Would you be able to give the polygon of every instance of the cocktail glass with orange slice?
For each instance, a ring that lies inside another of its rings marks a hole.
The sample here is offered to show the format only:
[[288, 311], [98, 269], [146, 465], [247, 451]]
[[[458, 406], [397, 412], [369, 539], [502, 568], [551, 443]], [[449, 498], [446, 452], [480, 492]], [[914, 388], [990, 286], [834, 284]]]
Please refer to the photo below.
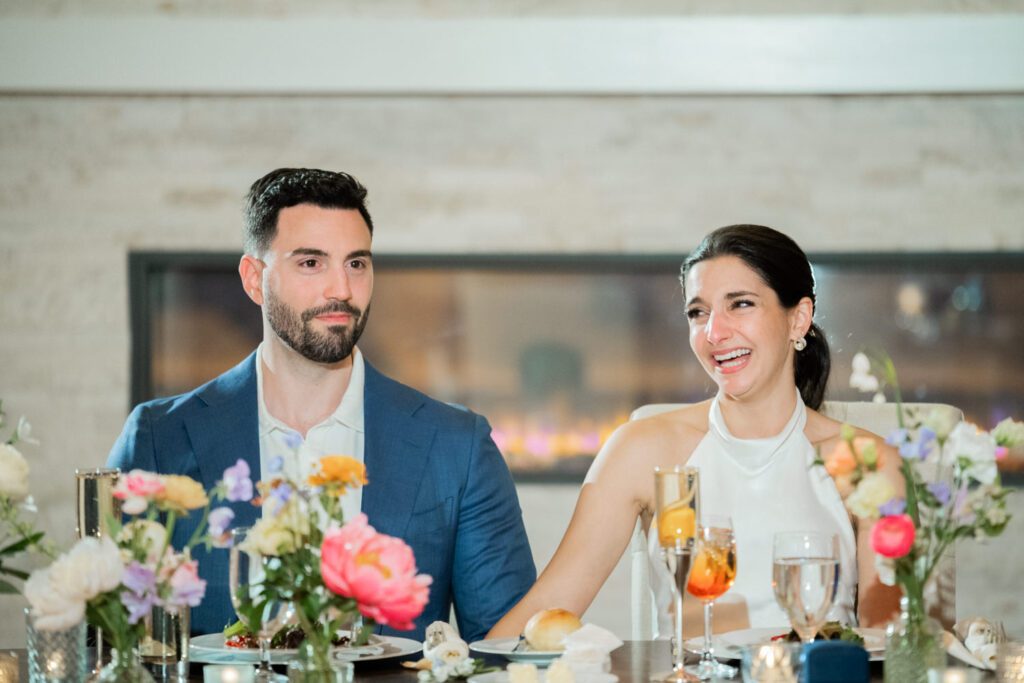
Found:
[[669, 469], [655, 468], [655, 481], [656, 528], [663, 561], [673, 578], [674, 618], [674, 655], [672, 672], [654, 675], [652, 680], [676, 683], [699, 681], [699, 678], [686, 671], [683, 659], [683, 595], [689, 579], [696, 527], [696, 521], [700, 516], [699, 475], [697, 468], [678, 466]]
[[700, 663], [687, 669], [703, 680], [714, 678], [734, 678], [738, 672], [736, 668], [715, 660], [712, 643], [712, 607], [715, 600], [729, 590], [735, 580], [736, 570], [736, 546], [731, 517], [719, 515], [705, 515], [696, 534], [696, 555], [687, 586], [688, 592], [702, 601], [704, 608], [704, 644]]

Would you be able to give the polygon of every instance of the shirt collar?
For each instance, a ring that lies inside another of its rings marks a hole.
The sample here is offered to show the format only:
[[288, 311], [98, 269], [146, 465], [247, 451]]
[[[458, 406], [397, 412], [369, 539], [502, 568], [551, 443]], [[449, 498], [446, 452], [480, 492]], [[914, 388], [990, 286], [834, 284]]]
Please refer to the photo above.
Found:
[[[364, 400], [365, 364], [359, 348], [354, 348], [352, 354], [353, 362], [348, 386], [335, 410], [321, 424], [331, 422], [342, 425], [359, 432], [364, 432]], [[276, 430], [291, 432], [296, 431], [269, 413], [265, 404], [263, 389], [262, 354], [263, 342], [256, 349], [256, 365], [259, 432], [261, 437], [271, 433]]]

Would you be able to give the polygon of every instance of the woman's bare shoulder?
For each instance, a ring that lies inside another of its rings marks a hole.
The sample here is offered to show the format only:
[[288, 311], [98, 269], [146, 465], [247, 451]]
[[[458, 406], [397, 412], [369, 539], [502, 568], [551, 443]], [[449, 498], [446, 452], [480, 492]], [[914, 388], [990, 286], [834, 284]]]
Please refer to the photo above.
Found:
[[[808, 408], [808, 418], [805, 433], [812, 445], [824, 452], [828, 452], [838, 444], [841, 438], [842, 423], [819, 412]], [[852, 425], [855, 438], [868, 438], [873, 440], [881, 453], [885, 454], [895, 454], [896, 450], [886, 443], [883, 437], [868, 430]]]
[[602, 449], [595, 464], [602, 469], [618, 468], [641, 469], [646, 472], [655, 466], [668, 466], [684, 463], [707, 432], [707, 418], [708, 402], [703, 402], [627, 422], [615, 430]]

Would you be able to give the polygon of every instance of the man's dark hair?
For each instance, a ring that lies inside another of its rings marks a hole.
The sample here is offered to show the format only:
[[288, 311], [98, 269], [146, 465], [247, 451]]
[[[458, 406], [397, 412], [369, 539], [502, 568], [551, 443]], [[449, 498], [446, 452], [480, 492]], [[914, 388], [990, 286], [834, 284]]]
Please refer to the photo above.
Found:
[[246, 253], [257, 256], [265, 252], [275, 236], [279, 212], [283, 209], [301, 204], [309, 204], [328, 209], [350, 209], [359, 211], [372, 236], [373, 223], [365, 204], [367, 189], [348, 173], [313, 169], [281, 168], [268, 173], [253, 184], [246, 196], [245, 211], [245, 231], [244, 246]]

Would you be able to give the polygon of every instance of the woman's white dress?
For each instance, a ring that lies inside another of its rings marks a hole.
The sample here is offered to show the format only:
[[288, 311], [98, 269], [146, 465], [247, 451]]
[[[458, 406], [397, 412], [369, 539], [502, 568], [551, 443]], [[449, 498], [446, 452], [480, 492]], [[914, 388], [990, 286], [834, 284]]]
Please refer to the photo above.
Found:
[[[732, 519], [737, 545], [737, 576], [729, 594], [745, 597], [751, 627], [788, 626], [788, 619], [774, 599], [772, 587], [772, 554], [774, 533], [782, 531], [821, 531], [839, 534], [840, 574], [836, 598], [828, 619], [854, 625], [857, 579], [856, 540], [850, 519], [834, 483], [823, 467], [811, 465], [818, 455], [804, 433], [807, 416], [805, 405], [798, 395], [795, 410], [782, 432], [775, 436], [761, 439], [740, 439], [732, 435], [725, 423], [717, 398], [711, 403], [708, 434], [701, 440], [687, 464], [700, 470], [701, 514], [729, 515]], [[661, 560], [656, 533], [648, 533], [648, 555], [652, 590], [657, 611], [658, 635], [668, 638], [673, 631], [668, 609], [671, 602], [671, 577]]]

